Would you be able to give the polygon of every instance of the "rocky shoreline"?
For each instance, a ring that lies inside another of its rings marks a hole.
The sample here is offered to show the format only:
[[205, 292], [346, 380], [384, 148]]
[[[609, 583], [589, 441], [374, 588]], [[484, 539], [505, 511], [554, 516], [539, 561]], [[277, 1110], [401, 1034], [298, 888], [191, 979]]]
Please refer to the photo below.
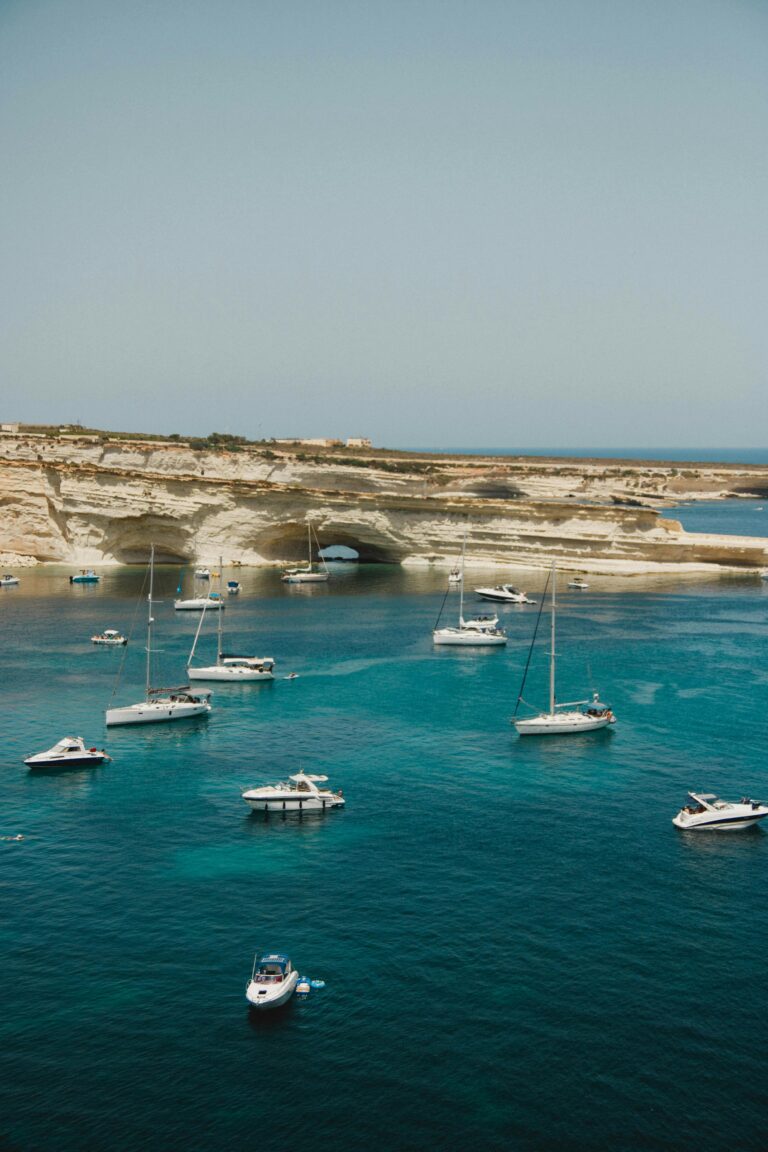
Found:
[[300, 560], [306, 553], [306, 521], [310, 518], [322, 545], [343, 544], [356, 549], [364, 562], [447, 565], [454, 563], [466, 522], [469, 526], [467, 561], [476, 567], [545, 568], [554, 556], [564, 571], [618, 574], [759, 570], [766, 566], [768, 539], [691, 533], [658, 513], [680, 502], [768, 495], [768, 468], [726, 465], [540, 458], [458, 457], [368, 449], [308, 451], [299, 446], [254, 445], [234, 451], [169, 442], [82, 436], [43, 437], [23, 434], [0, 436], [0, 566], [17, 567], [39, 563], [118, 564], [143, 562], [152, 541], [167, 562], [212, 562], [221, 553], [229, 564], [274, 565]]

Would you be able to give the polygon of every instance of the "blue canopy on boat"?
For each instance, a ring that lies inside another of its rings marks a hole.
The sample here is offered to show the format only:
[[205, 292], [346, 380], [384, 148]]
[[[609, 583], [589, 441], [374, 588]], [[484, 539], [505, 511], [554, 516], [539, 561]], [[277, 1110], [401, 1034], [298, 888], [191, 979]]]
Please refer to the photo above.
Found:
[[273, 964], [281, 966], [283, 969], [289, 964], [290, 960], [288, 956], [284, 954], [263, 954], [259, 960], [259, 965], [268, 964]]

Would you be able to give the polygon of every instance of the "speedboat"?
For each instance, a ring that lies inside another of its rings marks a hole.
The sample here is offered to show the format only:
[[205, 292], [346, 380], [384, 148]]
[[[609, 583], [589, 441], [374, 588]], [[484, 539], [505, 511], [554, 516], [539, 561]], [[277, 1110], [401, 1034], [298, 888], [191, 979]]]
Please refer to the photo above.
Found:
[[229, 580], [227, 583], [227, 591], [228, 595], [236, 595], [240, 593], [241, 587], [240, 583], [236, 580]]
[[116, 646], [123, 646], [127, 645], [127, 638], [116, 630], [110, 629], [105, 629], [101, 634], [93, 635], [91, 638], [92, 643], [99, 645]]
[[299, 977], [298, 972], [294, 969], [288, 956], [280, 953], [257, 954], [255, 957], [251, 977], [246, 987], [245, 995], [248, 1002], [252, 1007], [260, 1010], [278, 1007], [288, 1001], [295, 990]]
[[210, 580], [210, 570], [206, 568], [199, 568], [195, 570], [194, 575], [196, 579], [205, 580]]
[[689, 792], [689, 797], [694, 803], [683, 807], [673, 819], [672, 823], [683, 830], [738, 830], [753, 826], [768, 815], [768, 806], [760, 804], [748, 798], [743, 798], [738, 802], [729, 802], [721, 800], [714, 794], [705, 794]]
[[226, 606], [218, 593], [212, 593], [205, 597], [195, 597], [187, 599], [178, 599], [174, 601], [174, 609], [177, 611], [181, 610], [196, 611], [224, 609]]
[[248, 790], [242, 793], [242, 798], [254, 811], [323, 811], [344, 806], [345, 800], [341, 791], [334, 792], [328, 788], [321, 788], [317, 785], [326, 783], [329, 778], [325, 775], [312, 775], [301, 771], [289, 777], [287, 781]]
[[4, 574], [0, 579], [0, 587], [5, 587], [19, 585], [21, 580], [11, 574]]
[[69, 580], [70, 584], [77, 584], [96, 583], [100, 581], [100, 575], [96, 574], [93, 569], [84, 569], [78, 574], [70, 575]]
[[95, 766], [112, 760], [106, 752], [95, 747], [87, 748], [82, 737], [72, 738], [67, 737], [59, 741], [47, 751], [26, 758], [24, 762], [29, 768], [91, 766]]
[[474, 591], [483, 599], [496, 602], [507, 603], [532, 604], [536, 602], [529, 598], [526, 593], [522, 591], [510, 584], [501, 584], [493, 587], [477, 588]]
[[579, 577], [575, 577], [570, 581], [569, 581], [567, 586], [569, 589], [584, 590], [588, 590], [589, 585], [586, 581]]
[[274, 680], [274, 659], [242, 656], [230, 656], [222, 655], [215, 665], [204, 667], [188, 666], [187, 673], [191, 680], [242, 681]]

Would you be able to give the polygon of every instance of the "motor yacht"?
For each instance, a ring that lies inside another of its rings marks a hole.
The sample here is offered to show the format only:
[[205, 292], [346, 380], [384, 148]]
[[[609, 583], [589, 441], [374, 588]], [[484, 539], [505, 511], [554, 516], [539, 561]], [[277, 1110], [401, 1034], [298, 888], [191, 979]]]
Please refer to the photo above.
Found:
[[4, 574], [0, 579], [0, 587], [6, 587], [18, 585], [20, 584], [20, 579], [10, 574]]
[[672, 820], [677, 827], [686, 830], [739, 830], [753, 826], [768, 815], [768, 806], [760, 804], [748, 798], [743, 798], [738, 802], [729, 802], [721, 800], [714, 794], [707, 794], [688, 792], [689, 797], [695, 803], [684, 806]]
[[251, 977], [246, 987], [245, 995], [248, 1002], [253, 1008], [261, 1010], [274, 1008], [286, 1003], [294, 992], [300, 975], [293, 967], [289, 957], [281, 953], [271, 953], [261, 954], [257, 953], [255, 957]]
[[96, 766], [112, 760], [103, 749], [99, 750], [95, 747], [87, 748], [82, 737], [73, 738], [67, 737], [59, 741], [47, 751], [33, 755], [25, 759], [24, 763], [30, 768], [72, 767], [83, 766]]
[[569, 589], [580, 590], [585, 590], [589, 589], [589, 584], [583, 579], [579, 577], [575, 577], [569, 581], [567, 586]]
[[79, 584], [96, 583], [100, 581], [100, 575], [96, 574], [93, 569], [84, 569], [78, 574], [70, 575], [69, 580], [70, 584]]
[[242, 793], [242, 799], [255, 811], [279, 812], [288, 811], [300, 812], [323, 811], [332, 808], [344, 807], [345, 801], [342, 792], [318, 787], [328, 781], [328, 776], [309, 774], [301, 771], [289, 777], [287, 781], [253, 788]]
[[128, 639], [116, 630], [110, 629], [105, 629], [102, 633], [91, 636], [92, 643], [97, 645], [114, 646], [123, 646], [127, 645]]
[[536, 602], [529, 598], [526, 593], [522, 591], [510, 584], [502, 584], [492, 587], [478, 588], [474, 589], [477, 595], [486, 600], [503, 603], [531, 604]]

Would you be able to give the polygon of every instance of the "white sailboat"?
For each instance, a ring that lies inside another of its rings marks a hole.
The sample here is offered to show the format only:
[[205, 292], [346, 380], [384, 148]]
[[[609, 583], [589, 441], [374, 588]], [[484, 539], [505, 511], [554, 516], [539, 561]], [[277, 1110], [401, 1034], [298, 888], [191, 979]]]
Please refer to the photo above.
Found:
[[433, 628], [433, 644], [440, 645], [482, 647], [506, 645], [507, 641], [506, 633], [499, 629], [497, 616], [480, 616], [467, 620], [463, 617], [464, 594], [464, 570], [467, 532], [465, 528], [462, 550], [459, 585], [460, 597], [458, 627]]
[[151, 687], [151, 657], [152, 647], [154, 560], [154, 544], [151, 548], [146, 655], [146, 676], [145, 699], [139, 703], [108, 709], [106, 713], [106, 726], [166, 722], [185, 719], [207, 714], [211, 711], [210, 691], [204, 690], [192, 691], [189, 685], [171, 689]]
[[325, 570], [321, 571], [313, 569], [312, 560], [311, 522], [307, 521], [308, 547], [308, 562], [306, 567], [299, 566], [286, 569], [282, 574], [281, 581], [288, 583], [315, 583], [326, 582], [329, 578], [329, 572], [324, 558], [319, 556]]
[[553, 561], [551, 575], [552, 588], [551, 595], [551, 634], [549, 696], [549, 709], [531, 718], [517, 719], [517, 712], [522, 700], [522, 694], [538, 625], [538, 619], [512, 722], [519, 735], [544, 735], [581, 733], [604, 728], [616, 721], [609, 706], [600, 702], [598, 693], [594, 693], [592, 699], [558, 704], [556, 700], [555, 680], [556, 666], [556, 565]]
[[[195, 636], [188, 662], [187, 673], [190, 680], [208, 680], [238, 682], [249, 682], [273, 680], [274, 659], [270, 658], [227, 654], [223, 652], [223, 613], [219, 611], [217, 617], [217, 656], [215, 664], [202, 667], [193, 667], [192, 662], [205, 616], [204, 607]], [[219, 572], [223, 569], [220, 557]]]

